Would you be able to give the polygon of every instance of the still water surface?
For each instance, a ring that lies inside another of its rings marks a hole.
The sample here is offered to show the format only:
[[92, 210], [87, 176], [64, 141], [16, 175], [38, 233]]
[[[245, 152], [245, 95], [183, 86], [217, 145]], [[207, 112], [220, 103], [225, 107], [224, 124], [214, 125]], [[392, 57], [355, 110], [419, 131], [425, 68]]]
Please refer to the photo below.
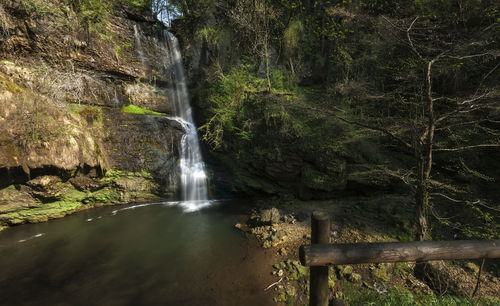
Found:
[[251, 248], [243, 233], [234, 228], [234, 224], [241, 215], [236, 203], [227, 201], [218, 203], [207, 209], [192, 213], [183, 213], [181, 208], [163, 203], [140, 206], [119, 206], [100, 208], [45, 223], [19, 226], [0, 232], [0, 305], [264, 305], [271, 304], [272, 296], [262, 290], [269, 278], [263, 266], [266, 256], [263, 250]]

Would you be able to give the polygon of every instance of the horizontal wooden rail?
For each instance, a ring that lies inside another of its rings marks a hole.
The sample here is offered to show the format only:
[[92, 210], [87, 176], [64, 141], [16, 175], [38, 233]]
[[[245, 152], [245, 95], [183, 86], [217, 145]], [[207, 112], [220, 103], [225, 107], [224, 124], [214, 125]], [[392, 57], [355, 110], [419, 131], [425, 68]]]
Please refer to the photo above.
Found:
[[307, 266], [322, 266], [336, 264], [386, 263], [393, 262], [402, 262], [464, 259], [500, 258], [500, 239], [495, 240], [473, 241], [464, 240], [446, 241], [403, 242], [366, 243], [346, 244], [322, 244], [304, 245], [300, 247], [299, 255], [302, 265]]

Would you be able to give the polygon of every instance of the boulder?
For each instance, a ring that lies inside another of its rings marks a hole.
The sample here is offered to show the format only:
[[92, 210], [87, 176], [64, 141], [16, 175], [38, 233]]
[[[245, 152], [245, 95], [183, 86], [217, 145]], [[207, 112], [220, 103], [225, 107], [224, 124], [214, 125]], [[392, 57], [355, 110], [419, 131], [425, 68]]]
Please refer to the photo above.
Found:
[[262, 210], [259, 215], [259, 219], [260, 223], [265, 224], [270, 224], [268, 225], [276, 224], [280, 222], [281, 216], [279, 210], [273, 207], [274, 208]]

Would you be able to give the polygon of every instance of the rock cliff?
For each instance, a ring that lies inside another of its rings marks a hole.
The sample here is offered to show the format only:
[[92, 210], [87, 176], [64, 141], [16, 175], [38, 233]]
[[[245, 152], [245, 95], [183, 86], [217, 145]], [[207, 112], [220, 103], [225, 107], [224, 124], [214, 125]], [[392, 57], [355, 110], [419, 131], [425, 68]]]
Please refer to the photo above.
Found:
[[0, 227], [13, 224], [42, 221], [96, 205], [148, 200], [171, 195], [176, 192], [178, 144], [183, 131], [177, 122], [169, 119], [172, 109], [168, 96], [170, 80], [164, 74], [164, 60], [167, 56], [162, 35], [164, 28], [148, 11], [125, 1], [110, 1], [102, 11], [95, 12], [89, 17], [82, 7], [71, 6], [64, 1], [27, 0], [19, 1], [6, 0], [0, 4], [0, 131]]

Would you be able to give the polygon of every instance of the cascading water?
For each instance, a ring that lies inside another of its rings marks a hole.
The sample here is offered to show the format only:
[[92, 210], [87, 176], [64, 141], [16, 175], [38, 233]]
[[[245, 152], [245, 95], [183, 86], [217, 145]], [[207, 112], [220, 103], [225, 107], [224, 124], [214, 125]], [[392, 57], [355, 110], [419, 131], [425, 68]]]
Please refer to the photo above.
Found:
[[144, 54], [142, 46], [141, 38], [140, 37], [140, 33], [136, 25], [134, 23], [133, 27], [134, 31], [135, 44], [137, 55], [141, 63], [144, 64], [145, 61]]
[[172, 85], [170, 98], [174, 105], [176, 117], [170, 119], [178, 121], [182, 126], [185, 132], [180, 143], [180, 156], [181, 186], [183, 202], [180, 204], [188, 211], [194, 211], [209, 205], [207, 190], [207, 177], [200, 149], [198, 136], [196, 127], [193, 120], [192, 110], [189, 101], [187, 87], [183, 69], [180, 49], [178, 41], [175, 36], [167, 31], [164, 31], [163, 39], [166, 44], [166, 49], [168, 52], [167, 61], [165, 69], [171, 80]]

